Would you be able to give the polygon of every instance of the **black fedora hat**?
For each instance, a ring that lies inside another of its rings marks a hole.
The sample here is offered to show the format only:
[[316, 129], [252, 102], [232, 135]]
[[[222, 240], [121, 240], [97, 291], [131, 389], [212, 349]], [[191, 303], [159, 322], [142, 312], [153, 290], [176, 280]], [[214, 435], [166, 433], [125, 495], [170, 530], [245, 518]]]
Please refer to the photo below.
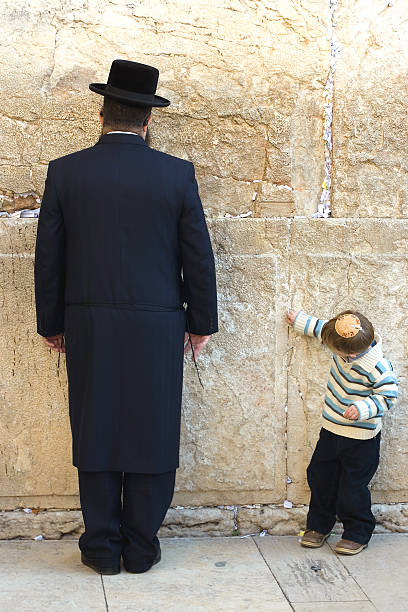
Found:
[[159, 75], [159, 71], [154, 67], [136, 62], [118, 59], [113, 61], [111, 67], [107, 83], [92, 83], [88, 86], [92, 91], [131, 106], [141, 106], [164, 107], [169, 105], [170, 101], [162, 97], [155, 95]]

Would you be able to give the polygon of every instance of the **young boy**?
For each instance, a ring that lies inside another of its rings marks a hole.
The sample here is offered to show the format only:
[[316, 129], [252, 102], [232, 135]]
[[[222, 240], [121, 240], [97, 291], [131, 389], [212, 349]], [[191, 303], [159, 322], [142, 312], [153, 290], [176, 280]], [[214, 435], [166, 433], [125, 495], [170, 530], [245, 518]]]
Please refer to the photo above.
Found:
[[381, 339], [368, 319], [358, 311], [346, 310], [328, 321], [291, 310], [287, 314], [287, 321], [296, 332], [318, 338], [333, 354], [332, 362], [323, 409], [323, 421], [319, 439], [307, 470], [307, 478], [311, 494], [306, 530], [300, 542], [304, 547], [319, 548], [330, 534], [337, 516], [343, 524], [343, 536], [334, 549], [339, 554], [355, 555], [366, 548], [375, 527], [375, 518], [371, 511], [371, 497], [368, 485], [378, 468], [382, 415], [396, 404], [398, 383], [392, 365], [383, 355]]

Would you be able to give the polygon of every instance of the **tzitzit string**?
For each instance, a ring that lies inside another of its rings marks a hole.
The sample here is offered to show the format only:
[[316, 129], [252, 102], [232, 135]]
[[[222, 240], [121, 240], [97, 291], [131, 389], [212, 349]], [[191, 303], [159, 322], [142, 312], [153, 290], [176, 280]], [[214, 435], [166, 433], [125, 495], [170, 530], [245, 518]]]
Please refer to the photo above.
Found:
[[202, 382], [198, 366], [196, 360], [194, 348], [191, 338], [190, 329], [187, 315], [186, 317], [187, 327], [187, 331], [192, 352], [192, 356], [195, 367], [197, 373], [198, 379], [202, 387], [203, 388], [205, 387], [204, 386]]

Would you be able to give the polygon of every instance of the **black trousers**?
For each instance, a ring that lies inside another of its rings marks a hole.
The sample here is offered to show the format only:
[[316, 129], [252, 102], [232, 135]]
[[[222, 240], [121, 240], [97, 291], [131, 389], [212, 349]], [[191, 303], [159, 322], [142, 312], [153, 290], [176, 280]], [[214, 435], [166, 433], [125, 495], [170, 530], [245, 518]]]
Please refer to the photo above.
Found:
[[160, 549], [157, 533], [163, 521], [173, 496], [176, 470], [159, 474], [124, 473], [115, 471], [91, 472], [78, 470], [80, 501], [86, 531], [79, 538], [79, 548], [87, 557], [101, 565], [118, 566], [121, 554], [126, 564], [142, 571], [150, 567]]
[[373, 439], [365, 440], [359, 440], [337, 435], [323, 428], [307, 470], [307, 478], [311, 493], [310, 505], [307, 520], [307, 528], [326, 534], [331, 531], [336, 521], [336, 515], [343, 524], [343, 538], [362, 544], [368, 543], [374, 530], [376, 522], [371, 510], [371, 497], [368, 485], [375, 473], [379, 464], [381, 431]]

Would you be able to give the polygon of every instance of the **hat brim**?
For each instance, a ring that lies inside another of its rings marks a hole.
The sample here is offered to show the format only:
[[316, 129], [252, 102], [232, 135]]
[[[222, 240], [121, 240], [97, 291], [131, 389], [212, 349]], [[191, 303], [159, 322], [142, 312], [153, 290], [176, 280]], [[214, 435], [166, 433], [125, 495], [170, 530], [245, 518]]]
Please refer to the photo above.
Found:
[[114, 93], [105, 91], [107, 84], [99, 83], [89, 83], [89, 89], [94, 92], [126, 104], [132, 106], [142, 106], [165, 107], [170, 105], [170, 101], [163, 97], [151, 94], [133, 93], [126, 90], [121, 90], [121, 93], [117, 92]]

